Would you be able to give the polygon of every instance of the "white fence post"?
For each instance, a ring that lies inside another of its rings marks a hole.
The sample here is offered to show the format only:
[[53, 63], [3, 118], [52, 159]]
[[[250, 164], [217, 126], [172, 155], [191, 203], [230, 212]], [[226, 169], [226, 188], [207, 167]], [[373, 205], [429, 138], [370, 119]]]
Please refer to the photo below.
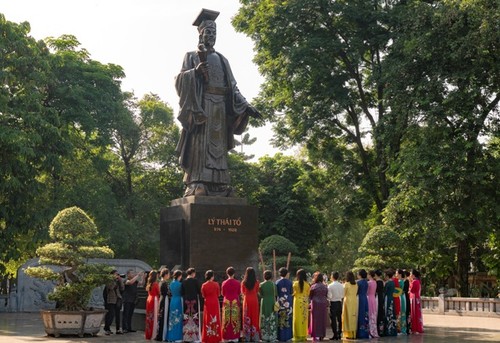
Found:
[[444, 294], [440, 294], [438, 297], [438, 313], [441, 314], [445, 314], [445, 296]]

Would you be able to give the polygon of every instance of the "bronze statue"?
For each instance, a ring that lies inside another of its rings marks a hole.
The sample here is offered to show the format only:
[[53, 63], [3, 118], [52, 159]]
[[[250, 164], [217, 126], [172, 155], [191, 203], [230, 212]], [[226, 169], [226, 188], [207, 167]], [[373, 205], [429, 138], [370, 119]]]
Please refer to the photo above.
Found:
[[176, 90], [180, 98], [180, 108], [178, 119], [182, 125], [182, 131], [180, 140], [177, 146], [180, 164], [184, 171], [184, 182], [186, 186], [184, 196], [200, 195], [219, 196], [233, 196], [228, 167], [228, 151], [234, 148], [234, 134], [242, 134], [248, 123], [249, 116], [260, 118], [259, 112], [246, 101], [239, 91], [227, 60], [223, 55], [214, 50], [216, 38], [216, 25], [215, 20], [220, 13], [212, 10], [203, 9], [192, 25], [198, 26], [199, 38], [198, 51], [186, 52], [181, 71], [175, 79]]

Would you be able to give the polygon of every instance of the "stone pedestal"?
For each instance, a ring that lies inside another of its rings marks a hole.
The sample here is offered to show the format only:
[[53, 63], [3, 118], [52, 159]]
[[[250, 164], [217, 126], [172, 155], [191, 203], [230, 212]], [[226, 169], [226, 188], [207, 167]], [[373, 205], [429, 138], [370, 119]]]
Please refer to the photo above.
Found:
[[173, 200], [170, 207], [162, 208], [160, 214], [160, 263], [170, 268], [178, 268], [185, 270], [190, 267], [194, 267], [197, 271], [197, 277], [203, 277], [205, 271], [209, 269], [214, 270], [219, 278], [228, 266], [234, 266], [237, 274], [242, 275], [247, 266], [258, 267], [258, 207], [248, 205], [246, 199], [202, 196], [191, 196]]

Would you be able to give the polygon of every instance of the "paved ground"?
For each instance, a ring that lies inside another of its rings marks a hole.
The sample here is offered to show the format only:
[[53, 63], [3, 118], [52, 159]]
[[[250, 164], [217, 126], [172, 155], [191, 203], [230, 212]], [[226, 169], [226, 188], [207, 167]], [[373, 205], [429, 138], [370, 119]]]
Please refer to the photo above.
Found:
[[[500, 342], [500, 318], [464, 317], [448, 315], [448, 316], [429, 314], [425, 314], [424, 319], [425, 334], [374, 339], [369, 342], [392, 343], [443, 343], [464, 342], [468, 343], [485, 342]], [[54, 338], [46, 335], [44, 331], [39, 313], [0, 313], [0, 342], [16, 343], [23, 342], [65, 343], [70, 342], [88, 342], [92, 343], [105, 342], [145, 342], [144, 332], [129, 333], [122, 335], [105, 336], [102, 331], [97, 337], [87, 337], [83, 338], [73, 337]], [[327, 332], [329, 338], [332, 332]]]

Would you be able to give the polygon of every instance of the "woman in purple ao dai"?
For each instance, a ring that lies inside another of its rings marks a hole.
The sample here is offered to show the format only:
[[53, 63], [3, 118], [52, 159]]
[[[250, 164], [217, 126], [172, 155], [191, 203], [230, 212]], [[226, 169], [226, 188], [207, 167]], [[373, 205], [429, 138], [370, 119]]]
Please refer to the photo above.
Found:
[[313, 341], [322, 340], [326, 335], [326, 327], [328, 322], [327, 315], [329, 303], [327, 297], [328, 289], [324, 282], [323, 274], [319, 272], [315, 272], [313, 276], [313, 283], [310, 289], [310, 294], [309, 294], [311, 306], [311, 315], [309, 323], [309, 333], [313, 340]]

